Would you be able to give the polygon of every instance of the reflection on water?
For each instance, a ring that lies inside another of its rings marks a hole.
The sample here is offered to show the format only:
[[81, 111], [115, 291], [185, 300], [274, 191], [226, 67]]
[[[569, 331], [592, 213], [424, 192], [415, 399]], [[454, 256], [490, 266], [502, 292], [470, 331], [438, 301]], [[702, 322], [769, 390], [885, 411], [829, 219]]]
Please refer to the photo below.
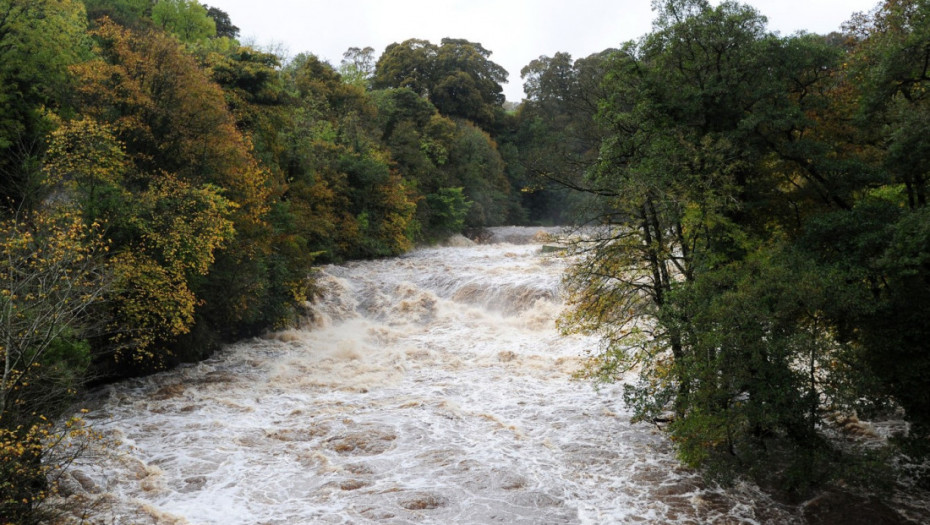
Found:
[[564, 262], [542, 251], [538, 229], [497, 229], [498, 243], [471, 247], [422, 249], [400, 258], [326, 267], [319, 279], [327, 294], [304, 327], [233, 345], [208, 362], [110, 387], [90, 417], [97, 427], [122, 443], [118, 449], [86, 460], [74, 469], [73, 490], [96, 505], [91, 523], [293, 524], [298, 523], [738, 523], [797, 522], [797, 514], [776, 504], [749, 485], [714, 491], [677, 465], [664, 438], [648, 425], [630, 425], [616, 385], [595, 391], [590, 384], [570, 379], [594, 341], [583, 337], [560, 337], [553, 326], [560, 308], [559, 279]]

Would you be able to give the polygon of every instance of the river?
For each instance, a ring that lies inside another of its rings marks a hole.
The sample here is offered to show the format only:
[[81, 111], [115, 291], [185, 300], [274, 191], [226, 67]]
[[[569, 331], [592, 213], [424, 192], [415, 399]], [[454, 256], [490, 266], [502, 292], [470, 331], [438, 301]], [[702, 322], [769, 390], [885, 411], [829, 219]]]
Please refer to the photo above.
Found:
[[621, 523], [797, 523], [797, 510], [780, 506], [749, 484], [723, 490], [703, 485], [697, 475], [679, 467], [664, 435], [648, 424], [631, 425], [620, 395], [621, 384], [599, 388], [571, 377], [597, 342], [582, 336], [560, 336], [553, 324], [560, 310], [560, 277], [566, 261], [543, 251], [534, 229], [496, 229], [491, 243], [474, 246], [420, 249], [400, 258], [323, 267], [317, 279], [326, 293], [304, 326], [233, 345], [205, 362], [105, 387], [86, 419], [118, 445], [82, 458], [72, 469], [71, 489], [92, 505], [88, 523], [295, 524], [387, 523], [558, 524]]

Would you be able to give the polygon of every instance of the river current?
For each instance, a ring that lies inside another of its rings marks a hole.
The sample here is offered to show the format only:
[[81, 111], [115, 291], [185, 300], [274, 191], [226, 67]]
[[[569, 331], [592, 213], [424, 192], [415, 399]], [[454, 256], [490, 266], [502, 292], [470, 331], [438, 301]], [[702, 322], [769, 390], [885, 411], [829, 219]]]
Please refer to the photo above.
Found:
[[800, 521], [795, 510], [778, 505], [753, 486], [741, 485], [724, 490], [704, 485], [696, 474], [680, 467], [666, 438], [649, 424], [631, 425], [620, 395], [622, 385], [595, 386], [571, 377], [597, 342], [584, 336], [560, 336], [554, 325], [561, 308], [560, 277], [567, 262], [543, 249], [538, 229], [497, 228], [490, 243], [473, 246], [419, 249], [403, 257], [324, 267], [317, 278], [325, 293], [303, 327], [232, 345], [205, 362], [107, 387], [86, 419], [117, 445], [81, 459], [71, 470], [71, 488], [90, 508], [88, 523], [224, 524], [461, 523], [482, 524], [695, 523], [788, 523]]

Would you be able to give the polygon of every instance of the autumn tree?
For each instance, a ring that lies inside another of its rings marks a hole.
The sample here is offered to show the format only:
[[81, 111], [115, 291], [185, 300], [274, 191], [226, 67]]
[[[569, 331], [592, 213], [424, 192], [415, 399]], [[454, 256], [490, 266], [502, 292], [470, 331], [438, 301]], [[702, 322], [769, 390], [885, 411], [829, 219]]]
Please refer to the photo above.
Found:
[[0, 395], [0, 426], [13, 429], [33, 412], [52, 415], [60, 396], [77, 385], [91, 358], [85, 339], [92, 329], [103, 330], [102, 326], [95, 326], [90, 315], [109, 289], [111, 279], [103, 257], [108, 246], [101, 236], [99, 225], [85, 225], [79, 216], [66, 210], [49, 210], [32, 213], [20, 213], [4, 220], [0, 229], [0, 248], [4, 263], [2, 273], [0, 340], [4, 366]]
[[[73, 458], [61, 445], [63, 440], [78, 440], [85, 434], [81, 425], [56, 432], [52, 422], [73, 399], [91, 362], [91, 349], [87, 339], [101, 333], [106, 324], [99, 321], [100, 305], [112, 281], [105, 257], [108, 246], [98, 224], [87, 225], [74, 210], [56, 206], [34, 211], [19, 211], [0, 220], [0, 255], [4, 263], [0, 267], [0, 354], [3, 364], [0, 386], [0, 515], [11, 522], [33, 523], [45, 517], [40, 511], [44, 498], [50, 494], [49, 478], [57, 474], [56, 457]], [[70, 427], [76, 423], [70, 419], [65, 426]]]
[[[105, 21], [94, 33], [99, 42], [101, 58], [76, 66], [73, 71], [83, 82], [78, 94], [88, 115], [111, 130], [115, 139], [123, 145], [130, 169], [124, 183], [143, 208], [125, 208], [149, 217], [148, 207], [177, 202], [166, 217], [181, 217], [186, 213], [184, 201], [169, 192], [180, 191], [205, 213], [231, 219], [235, 233], [232, 243], [214, 242], [208, 234], [203, 245], [216, 258], [208, 268], [194, 273], [173, 271], [169, 260], [150, 253], [148, 259], [127, 260], [127, 267], [148, 268], [137, 282], [141, 284], [164, 282], [186, 282], [187, 286], [169, 286], [180, 294], [176, 309], [155, 307], [159, 302], [140, 300], [133, 303], [157, 316], [173, 312], [180, 325], [153, 317], [153, 322], [166, 328], [160, 344], [167, 345], [194, 325], [199, 328], [188, 337], [204, 337], [207, 341], [176, 343], [206, 351], [241, 327], [267, 326], [266, 313], [281, 310], [266, 308], [266, 300], [281, 276], [268, 264], [275, 256], [273, 245], [279, 238], [270, 234], [270, 174], [252, 157], [250, 141], [239, 132], [222, 91], [172, 37], [152, 32], [135, 33]], [[304, 278], [293, 278], [286, 302], [291, 305], [303, 298]], [[137, 229], [126, 229], [125, 246], [132, 246], [137, 238], [156, 234]], [[171, 233], [154, 225], [159, 236]], [[202, 304], [190, 317], [193, 304]], [[219, 238], [231, 238], [224, 232]]]

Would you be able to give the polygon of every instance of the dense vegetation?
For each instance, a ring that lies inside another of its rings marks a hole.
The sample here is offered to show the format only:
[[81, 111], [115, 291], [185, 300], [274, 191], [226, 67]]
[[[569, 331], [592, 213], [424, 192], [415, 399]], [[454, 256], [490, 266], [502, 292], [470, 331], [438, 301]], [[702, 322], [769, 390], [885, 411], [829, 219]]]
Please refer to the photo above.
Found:
[[[640, 420], [663, 422], [685, 462], [723, 477], [745, 472], [791, 496], [804, 496], [811, 487], [832, 481], [875, 483], [890, 464], [889, 450], [832, 440], [830, 421], [905, 415], [911, 431], [894, 439], [904, 453], [895, 460], [903, 468], [922, 471], [930, 433], [930, 335], [927, 331], [930, 300], [930, 217], [927, 206], [930, 36], [930, 1], [889, 1], [849, 21], [843, 34], [778, 36], [767, 31], [765, 19], [751, 7], [728, 1], [714, 7], [704, 0], [670, 0], [658, 5], [654, 31], [605, 58], [598, 110], [577, 121], [600, 134], [598, 156], [575, 184], [595, 198], [593, 239], [578, 246], [583, 258], [570, 277], [573, 311], [563, 321], [565, 329], [601, 333], [605, 340], [589, 371], [594, 378], [611, 379], [630, 370], [639, 371], [639, 381], [627, 388], [626, 397]], [[570, 67], [556, 56], [538, 76], [541, 85], [553, 69]]]
[[289, 59], [237, 42], [238, 29], [222, 10], [187, 0], [0, 0], [0, 270], [0, 351], [5, 359], [0, 395], [0, 516], [11, 522], [34, 522], [56, 472], [92, 434], [77, 421], [51, 425], [82, 385], [153, 371], [210, 354], [222, 343], [291, 323], [314, 294], [312, 265], [349, 259], [389, 256], [454, 233], [502, 224], [587, 222], [586, 240], [577, 245], [581, 261], [568, 278], [573, 308], [562, 321], [564, 329], [599, 333], [605, 344], [594, 353], [588, 375], [609, 381], [634, 368], [641, 377], [626, 393], [638, 419], [665, 422], [686, 463], [723, 476], [746, 473], [796, 494], [843, 476], [888, 452], [836, 446], [825, 423], [833, 414], [872, 416], [901, 411], [912, 427], [896, 441], [914, 469], [926, 455], [930, 428], [930, 327], [930, 217], [926, 214], [929, 153], [930, 1], [886, 0], [871, 13], [853, 16], [841, 35], [771, 34], [759, 12], [735, 2], [657, 1], [654, 31], [638, 40], [577, 60], [564, 53], [536, 58], [521, 71], [527, 97], [515, 112], [504, 111], [501, 85], [509, 76], [479, 43], [447, 38], [438, 44], [414, 39], [390, 45], [377, 59], [372, 48], [350, 48], [337, 68], [307, 53]]

